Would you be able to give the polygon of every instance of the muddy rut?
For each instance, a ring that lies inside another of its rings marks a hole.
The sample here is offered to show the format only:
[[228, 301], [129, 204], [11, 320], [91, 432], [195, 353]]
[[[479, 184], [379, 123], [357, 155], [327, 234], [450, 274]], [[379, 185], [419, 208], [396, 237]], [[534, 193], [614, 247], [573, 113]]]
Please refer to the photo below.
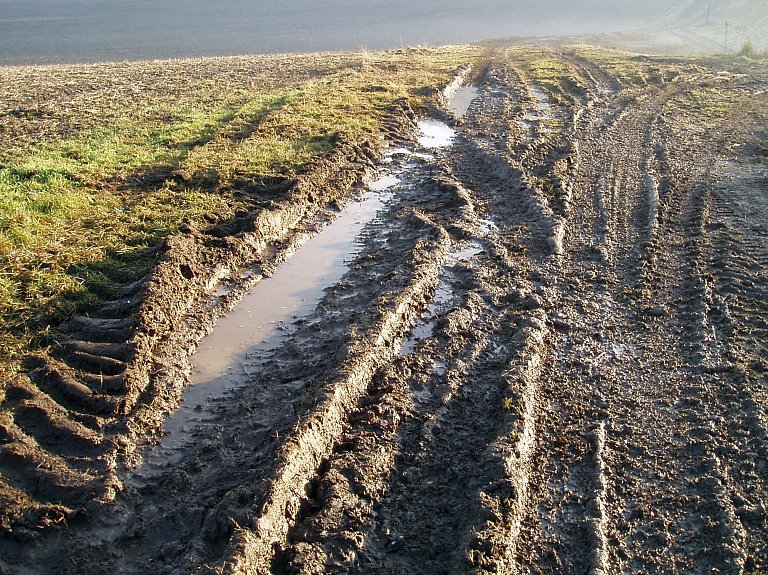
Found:
[[[459, 75], [444, 95], [449, 98], [462, 83], [477, 90], [461, 119], [435, 108], [430, 114], [455, 130], [451, 140], [436, 144], [422, 137], [415, 113], [402, 101], [393, 109], [386, 138], [369, 146], [343, 146], [295, 186], [283, 206], [172, 239], [156, 274], [131, 288], [97, 317], [74, 320], [71, 339], [48, 357], [36, 358], [5, 393], [0, 464], [6, 492], [0, 566], [9, 573], [591, 573], [757, 573], [768, 569], [768, 442], [765, 400], [768, 381], [768, 182], [765, 67], [743, 63], [643, 61], [661, 71], [653, 81], [629, 82], [613, 63], [584, 52], [544, 52], [561, 72], [546, 79], [531, 73], [531, 53], [499, 50]], [[178, 404], [190, 367], [190, 353], [216, 320], [380, 175], [392, 177], [383, 209], [363, 229], [342, 280], [328, 287], [315, 310], [288, 326], [282, 344], [250, 360], [238, 387], [207, 402], [188, 442], [167, 462], [141, 466], [166, 414]], [[184, 281], [191, 286], [167, 299], [167, 286]], [[233, 286], [224, 297], [214, 292], [222, 278]]]

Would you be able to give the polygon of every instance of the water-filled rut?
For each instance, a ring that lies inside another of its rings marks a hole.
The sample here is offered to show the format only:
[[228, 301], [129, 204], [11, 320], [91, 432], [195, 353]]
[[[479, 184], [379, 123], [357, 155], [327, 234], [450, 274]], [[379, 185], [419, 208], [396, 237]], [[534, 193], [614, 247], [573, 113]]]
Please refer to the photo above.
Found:
[[168, 417], [163, 427], [164, 435], [159, 445], [144, 457], [154, 468], [178, 457], [180, 448], [188, 441], [195, 427], [211, 417], [207, 404], [242, 385], [247, 385], [250, 370], [254, 370], [268, 353], [285, 342], [296, 320], [301, 320], [314, 310], [326, 290], [340, 280], [359, 247], [356, 242], [359, 233], [376, 215], [390, 196], [383, 191], [390, 185], [384, 178], [371, 183], [370, 190], [348, 206], [325, 228], [302, 245], [268, 277], [260, 280], [231, 311], [221, 318], [211, 333], [202, 340], [191, 360], [190, 386], [185, 389], [180, 408]]
[[[184, 449], [206, 423], [215, 420], [208, 405], [249, 383], [252, 373], [256, 373], [276, 348], [289, 341], [290, 335], [316, 308], [325, 293], [340, 281], [363, 246], [359, 236], [400, 189], [414, 187], [414, 180], [426, 171], [433, 171], [436, 157], [428, 152], [451, 146], [455, 132], [442, 121], [424, 119], [418, 122], [418, 143], [424, 151], [396, 148], [385, 154], [386, 163], [375, 178], [366, 185], [367, 190], [338, 214], [326, 214], [334, 219], [318, 233], [297, 247], [270, 276], [259, 279], [233, 309], [220, 318], [213, 330], [202, 339], [191, 359], [190, 385], [186, 387], [179, 408], [167, 418], [163, 426], [163, 436], [158, 446], [143, 456], [147, 464], [138, 471], [139, 477], [180, 458]], [[481, 248], [474, 246], [448, 256], [459, 259], [475, 254]], [[232, 286], [222, 285], [216, 294], [223, 298], [232, 290]], [[240, 277], [254, 283], [254, 272], [247, 270]]]
[[[272, 478], [248, 493], [256, 501], [237, 512], [237, 525], [250, 525], [249, 530], [236, 532], [230, 560], [237, 571], [269, 571], [288, 552], [302, 518], [306, 488], [343, 438], [356, 404], [365, 398], [377, 374], [402, 353], [403, 342], [430, 339], [434, 334], [408, 335], [423, 313], [422, 323], [449, 302], [460, 303], [461, 296], [453, 293], [455, 270], [483, 251], [480, 243], [495, 226], [481, 219], [470, 193], [453, 179], [444, 164], [456, 133], [444, 123], [433, 120], [419, 122], [411, 145], [390, 148], [377, 175], [368, 187], [376, 203], [358, 204], [367, 215], [347, 211], [301, 247], [268, 278], [260, 280], [253, 290], [217, 325], [191, 358], [193, 374], [180, 410], [165, 422], [168, 433], [135, 476], [134, 486], [147, 490], [149, 481], [164, 483], [183, 469], [195, 492], [209, 484], [211, 490], [232, 489], [239, 493], [237, 476], [257, 474]], [[335, 274], [312, 274], [314, 300], [308, 297], [305, 273], [322, 257], [324, 246], [335, 245], [336, 264], [325, 258], [324, 266], [336, 268]], [[153, 553], [162, 540], [163, 520], [151, 529], [161, 539], [143, 538], [133, 548], [138, 557]], [[272, 280], [289, 282], [279, 289], [281, 301], [268, 303], [268, 317], [253, 308], [269, 301]], [[232, 532], [232, 525], [218, 515], [203, 522], [221, 536]], [[156, 517], [166, 506], [148, 508], [153, 497], [135, 513], [133, 522], [149, 513]], [[200, 449], [214, 449], [218, 462], [214, 468], [200, 461]], [[264, 337], [265, 326], [272, 326], [272, 336]], [[443, 369], [440, 359], [435, 360], [436, 373]]]

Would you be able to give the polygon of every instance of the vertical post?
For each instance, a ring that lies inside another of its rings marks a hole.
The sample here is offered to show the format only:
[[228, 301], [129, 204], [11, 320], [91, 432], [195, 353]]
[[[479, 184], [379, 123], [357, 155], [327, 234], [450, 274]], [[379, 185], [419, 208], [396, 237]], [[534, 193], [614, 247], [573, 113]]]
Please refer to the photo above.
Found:
[[708, 5], [707, 15], [706, 24], [709, 24], [710, 22], [711, 4], [712, 0], [709, 0]]
[[725, 25], [725, 33], [724, 52], [726, 56], [728, 52], [728, 47], [727, 49], [728, 44], [727, 39], [728, 41], [728, 23], [726, 20]]

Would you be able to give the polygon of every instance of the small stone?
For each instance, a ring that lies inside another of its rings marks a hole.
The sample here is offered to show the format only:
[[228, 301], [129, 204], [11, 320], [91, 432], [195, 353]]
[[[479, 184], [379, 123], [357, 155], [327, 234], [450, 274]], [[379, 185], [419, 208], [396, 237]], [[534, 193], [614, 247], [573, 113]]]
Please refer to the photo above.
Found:
[[523, 308], [530, 311], [531, 310], [539, 309], [541, 307], [542, 303], [539, 297], [534, 295], [525, 300], [523, 303]]

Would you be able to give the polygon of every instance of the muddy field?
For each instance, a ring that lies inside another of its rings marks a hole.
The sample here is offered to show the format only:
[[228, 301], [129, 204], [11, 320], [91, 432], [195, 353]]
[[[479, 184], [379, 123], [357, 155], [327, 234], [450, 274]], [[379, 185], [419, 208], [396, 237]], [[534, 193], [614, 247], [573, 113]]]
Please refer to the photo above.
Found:
[[[394, 103], [382, 137], [362, 146], [340, 143], [265, 208], [204, 227], [191, 226], [165, 244], [155, 271], [98, 313], [71, 321], [68, 342], [27, 362], [25, 371], [5, 386], [0, 417], [0, 571], [15, 574], [48, 573], [362, 573], [375, 574], [514, 573], [756, 573], [768, 571], [766, 392], [768, 381], [768, 71], [763, 63], [629, 58], [582, 49], [500, 49], [461, 69], [432, 109], [414, 112], [405, 100]], [[370, 187], [386, 195], [377, 217], [364, 226], [341, 279], [330, 284], [310, 312], [284, 324], [279, 346], [240, 358], [235, 389], [191, 406], [186, 441], [160, 446], [164, 418], [180, 404], [199, 342], [230, 309]], [[465, 112], [449, 105], [459, 84], [477, 89], [458, 94], [471, 102]], [[426, 138], [429, 126], [451, 136], [445, 140]]]

